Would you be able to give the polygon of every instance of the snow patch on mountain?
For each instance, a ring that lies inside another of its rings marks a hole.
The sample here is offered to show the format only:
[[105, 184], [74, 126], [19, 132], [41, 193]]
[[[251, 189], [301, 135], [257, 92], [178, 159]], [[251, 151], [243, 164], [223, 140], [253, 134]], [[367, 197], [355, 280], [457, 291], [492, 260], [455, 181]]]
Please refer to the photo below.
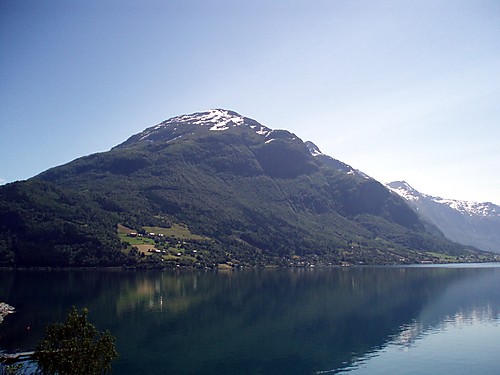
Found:
[[450, 199], [446, 199], [438, 197], [432, 197], [435, 202], [446, 205], [453, 209], [472, 216], [472, 215], [488, 217], [491, 216], [496, 216], [500, 217], [500, 207], [488, 202], [480, 202], [466, 201]]
[[320, 155], [324, 155], [315, 144], [309, 141], [307, 143], [306, 141], [306, 146], [307, 146], [311, 155], [315, 157]]
[[205, 112], [200, 112], [192, 114], [177, 116], [165, 121], [156, 127], [166, 126], [173, 123], [178, 124], [183, 124], [187, 123], [197, 125], [216, 127], [214, 130], [219, 130], [230, 125], [235, 126], [239, 126], [244, 124], [244, 118], [235, 112], [227, 110], [217, 109], [213, 109]]
[[242, 126], [247, 125], [257, 134], [265, 136], [269, 134], [272, 130], [251, 119], [245, 117], [233, 111], [221, 109], [212, 109], [207, 111], [186, 115], [177, 116], [163, 122], [159, 126], [164, 127], [173, 124], [179, 125], [186, 124], [205, 126], [210, 126], [209, 130], [214, 131], [224, 131], [229, 129], [234, 126]]

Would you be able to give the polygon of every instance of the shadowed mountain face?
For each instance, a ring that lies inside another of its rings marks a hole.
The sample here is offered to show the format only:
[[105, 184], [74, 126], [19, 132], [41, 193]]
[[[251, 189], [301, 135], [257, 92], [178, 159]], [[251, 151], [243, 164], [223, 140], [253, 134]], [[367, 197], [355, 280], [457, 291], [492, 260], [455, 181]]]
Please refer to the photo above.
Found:
[[390, 189], [405, 199], [408, 203], [422, 218], [438, 227], [444, 234], [447, 238], [460, 243], [473, 246], [488, 251], [500, 253], [500, 207], [488, 202], [483, 203], [440, 198], [427, 195], [419, 192], [403, 181], [392, 182], [387, 185]]
[[[24, 265], [51, 265], [56, 253], [59, 265], [127, 264], [137, 266], [165, 266], [214, 267], [222, 263], [233, 266], [331, 264], [343, 262], [362, 263], [402, 263], [443, 260], [430, 253], [443, 253], [475, 259], [476, 250], [457, 245], [431, 234], [408, 205], [378, 182], [344, 164], [325, 155], [286, 130], [273, 130], [232, 111], [212, 110], [195, 114], [179, 116], [147, 129], [107, 152], [90, 155], [51, 169], [28, 181], [11, 184], [0, 188], [0, 260], [3, 264]], [[120, 243], [116, 231], [118, 223], [139, 232], [145, 227], [168, 228], [180, 224], [205, 240], [193, 241], [179, 240], [173, 255], [153, 257], [141, 255]]]

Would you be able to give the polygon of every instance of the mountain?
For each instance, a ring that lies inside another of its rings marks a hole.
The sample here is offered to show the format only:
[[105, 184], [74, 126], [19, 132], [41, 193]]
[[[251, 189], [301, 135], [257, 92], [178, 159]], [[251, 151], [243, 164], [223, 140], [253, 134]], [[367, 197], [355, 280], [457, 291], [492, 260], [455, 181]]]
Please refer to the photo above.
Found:
[[487, 253], [448, 241], [437, 231], [431, 232], [404, 200], [373, 179], [341, 162], [323, 154], [311, 143], [306, 143], [289, 131], [272, 129], [233, 111], [217, 109], [174, 117], [140, 132], [108, 151], [85, 156], [46, 171], [33, 178], [0, 187], [0, 264], [20, 266], [82, 266], [125, 265], [133, 267], [189, 267], [204, 268], [250, 266], [294, 266], [341, 264], [383, 264], [479, 260], [492, 259]]
[[493, 252], [500, 253], [500, 207], [489, 202], [483, 203], [450, 199], [445, 199], [424, 194], [417, 191], [404, 181], [397, 181], [386, 184], [389, 188], [407, 201], [421, 216], [424, 219], [438, 227], [448, 239], [464, 244], [474, 246], [481, 249]]

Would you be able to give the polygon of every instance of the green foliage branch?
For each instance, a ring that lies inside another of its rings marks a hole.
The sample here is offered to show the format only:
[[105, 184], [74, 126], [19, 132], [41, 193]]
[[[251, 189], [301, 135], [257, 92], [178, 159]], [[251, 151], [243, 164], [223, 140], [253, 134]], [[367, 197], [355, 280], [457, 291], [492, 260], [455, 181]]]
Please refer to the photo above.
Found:
[[74, 375], [81, 374], [94, 375], [111, 373], [111, 361], [119, 356], [115, 348], [115, 339], [108, 331], [100, 332], [92, 324], [87, 321], [88, 309], [83, 308], [80, 314], [74, 306], [69, 313], [64, 323], [55, 323], [48, 326], [46, 330], [46, 337], [37, 346], [33, 359], [37, 361], [43, 374]]

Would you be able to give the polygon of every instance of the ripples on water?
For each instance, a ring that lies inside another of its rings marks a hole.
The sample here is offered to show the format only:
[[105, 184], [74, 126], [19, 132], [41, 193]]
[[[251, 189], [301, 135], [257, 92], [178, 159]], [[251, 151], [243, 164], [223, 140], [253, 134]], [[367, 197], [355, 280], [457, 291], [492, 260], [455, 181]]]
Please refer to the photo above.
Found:
[[368, 374], [372, 375], [393, 374], [462, 374], [466, 375], [475, 374], [498, 374], [500, 370], [498, 358], [500, 354], [499, 345], [499, 323], [498, 318], [494, 321], [473, 320], [462, 321], [460, 316], [458, 320], [452, 319], [425, 332], [417, 333], [415, 337], [408, 342], [408, 335], [413, 337], [420, 328], [416, 326], [408, 327], [399, 337], [391, 341], [384, 347], [376, 351], [368, 353], [345, 368], [318, 372], [318, 374], [324, 373], [337, 374], [351, 374], [355, 375]]
[[[372, 350], [341, 368], [317, 372], [317, 374], [345, 374], [358, 375], [407, 374], [411, 375], [430, 374], [483, 374], [500, 374], [500, 328], [499, 279], [500, 270], [493, 264], [493, 270], [476, 278], [460, 282], [449, 287], [441, 298], [428, 305], [420, 312], [420, 316], [411, 322], [401, 325], [397, 334], [393, 335], [383, 347]], [[438, 312], [457, 309], [454, 314], [439, 315]], [[470, 268], [470, 266], [461, 265], [455, 268]], [[479, 265], [478, 268], [489, 268], [488, 265]]]

